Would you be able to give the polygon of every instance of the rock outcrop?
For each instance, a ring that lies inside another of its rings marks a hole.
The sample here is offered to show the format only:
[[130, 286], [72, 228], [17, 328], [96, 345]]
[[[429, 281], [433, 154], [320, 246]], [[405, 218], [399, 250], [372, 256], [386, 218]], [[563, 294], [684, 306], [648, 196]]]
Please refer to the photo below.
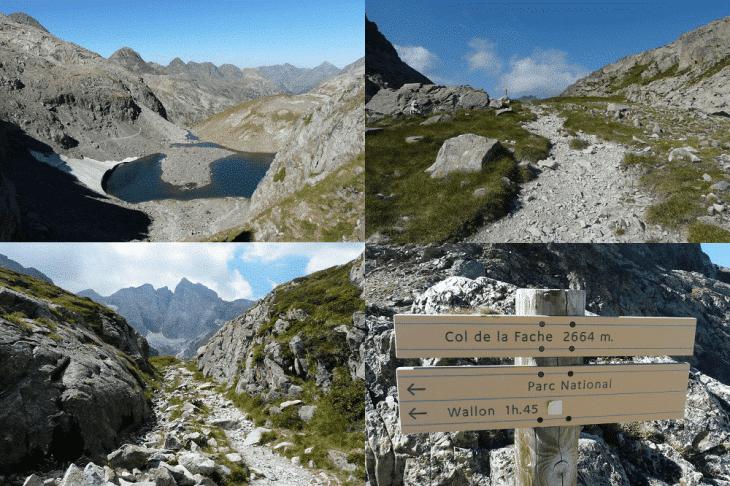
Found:
[[[310, 93], [324, 95], [329, 99], [326, 103], [302, 116], [287, 133], [274, 160], [252, 196], [248, 216], [252, 219], [271, 207], [270, 217], [252, 223], [256, 240], [275, 240], [282, 225], [290, 224], [276, 207], [283, 200], [306, 188], [311, 187], [316, 190], [318, 183], [337, 171], [346, 164], [357, 162], [365, 150], [364, 137], [364, 62], [361, 60], [344, 69], [344, 73], [327, 80]], [[347, 212], [330, 215], [334, 219], [360, 220], [362, 213], [359, 208], [364, 204], [364, 195], [358, 189], [338, 188], [352, 201]], [[298, 207], [295, 218], [299, 221], [308, 219], [316, 208]], [[358, 169], [353, 178], [364, 172]], [[352, 240], [355, 235], [346, 235], [347, 239]], [[364, 226], [354, 233], [364, 232]]]
[[[403, 435], [398, 424], [398, 396], [395, 384], [396, 367], [441, 364], [462, 365], [511, 364], [511, 359], [469, 359], [429, 360], [396, 358], [392, 316], [397, 313], [483, 312], [514, 313], [514, 294], [518, 288], [574, 288], [587, 290], [586, 312], [606, 316], [684, 316], [697, 318], [697, 331], [687, 394], [687, 406], [684, 420], [584, 426], [579, 445], [579, 475], [586, 484], [637, 484], [647, 481], [657, 484], [725, 484], [729, 479], [726, 469], [730, 436], [730, 373], [729, 287], [726, 269], [713, 265], [697, 245], [643, 244], [639, 245], [505, 244], [483, 245], [456, 244], [448, 245], [367, 246], [364, 297], [367, 303], [366, 378], [367, 471], [372, 485], [433, 484], [511, 484], [514, 459], [511, 431], [446, 432], [427, 434]], [[636, 357], [633, 362], [673, 361], [671, 357], [656, 358]]]
[[486, 164], [495, 159], [503, 149], [499, 141], [472, 134], [464, 134], [445, 141], [438, 153], [434, 163], [424, 171], [430, 174], [430, 178], [443, 178], [453, 172], [480, 172]]
[[405, 84], [413, 83], [428, 84], [434, 84], [429, 79], [402, 61], [394, 47], [378, 29], [377, 25], [366, 17], [365, 22], [366, 56], [365, 54], [366, 64], [365, 80], [366, 86], [366, 103], [380, 90], [386, 88], [397, 90]]
[[631, 101], [640, 101], [663, 107], [669, 106], [701, 110], [705, 112], [728, 115], [730, 111], [728, 103], [730, 71], [728, 59], [730, 55], [730, 17], [725, 17], [683, 34], [675, 41], [665, 46], [625, 57], [596, 71], [568, 87], [560, 96], [605, 96], [621, 94]]
[[86, 297], [113, 309], [125, 318], [132, 327], [145, 336], [151, 345], [163, 354], [171, 354], [183, 359], [191, 358], [198, 346], [190, 350], [190, 344], [205, 336], [209, 337], [224, 323], [241, 314], [252, 305], [253, 301], [242, 299], [228, 302], [221, 299], [216, 292], [200, 284], [193, 283], [183, 278], [173, 291], [165, 287], [156, 289], [150, 284], [122, 289], [107, 297], [102, 296], [90, 289], [78, 292], [79, 296]]
[[142, 336], [131, 328], [122, 317], [112, 311], [41, 280], [0, 268], [0, 367], [3, 371], [0, 380], [0, 472], [33, 468], [42, 464], [71, 462], [83, 455], [91, 459], [102, 459], [118, 445], [121, 437], [142, 424], [148, 417], [150, 411], [149, 402], [157, 375], [148, 363], [148, 345]]
[[360, 298], [360, 290], [349, 279], [356, 261], [342, 266], [330, 268], [279, 286], [241, 316], [225, 324], [198, 353], [198, 366], [204, 375], [235, 389], [236, 393], [259, 395], [268, 403], [282, 397], [300, 398], [303, 388], [296, 383], [302, 380], [313, 383], [323, 391], [329, 390], [338, 368], [346, 372], [351, 380], [364, 380], [364, 305]]
[[431, 84], [427, 85], [415, 83], [403, 85], [399, 90], [382, 89], [375, 94], [366, 105], [367, 122], [371, 123], [386, 116], [418, 115], [423, 116], [442, 113], [452, 113], [460, 109], [482, 109], [497, 107], [490, 105], [490, 97], [483, 89], [474, 89], [468, 86], [448, 87]]

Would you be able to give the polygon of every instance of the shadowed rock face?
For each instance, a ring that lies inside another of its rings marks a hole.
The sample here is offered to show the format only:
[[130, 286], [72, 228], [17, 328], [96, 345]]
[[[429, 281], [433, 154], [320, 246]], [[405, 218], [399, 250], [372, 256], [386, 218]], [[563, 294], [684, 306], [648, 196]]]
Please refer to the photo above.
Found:
[[[683, 33], [676, 41], [661, 47], [625, 57], [594, 72], [568, 87], [560, 96], [606, 96], [614, 94], [622, 94], [632, 101], [640, 101], [659, 106], [672, 106], [697, 109], [711, 113], [729, 113], [730, 109], [728, 102], [730, 70], [725, 64], [730, 51], [730, 17], [724, 17], [691, 31]], [[707, 74], [704, 79], [697, 79]]]
[[378, 29], [377, 25], [366, 17], [365, 21], [366, 37], [366, 73], [366, 102], [381, 89], [387, 87], [396, 91], [405, 84], [413, 83], [428, 84], [434, 84], [433, 82], [401, 60], [397, 52], [393, 46]]
[[31, 468], [46, 460], [62, 462], [74, 460], [81, 456], [101, 459], [118, 445], [121, 435], [142, 424], [150, 411], [144, 390], [150, 387], [143, 375], [149, 376], [154, 373], [147, 363], [148, 343], [116, 313], [40, 280], [0, 268], [0, 367], [3, 371], [0, 381], [0, 471]]
[[[586, 311], [603, 316], [640, 316], [693, 317], [697, 319], [694, 357], [677, 357], [691, 362], [685, 419], [673, 421], [639, 422], [633, 431], [621, 424], [586, 426], [579, 445], [579, 474], [587, 485], [641, 484], [649, 478], [659, 484], [689, 483], [704, 475], [705, 481], [728, 482], [727, 464], [730, 460], [725, 444], [730, 430], [727, 413], [730, 396], [730, 330], [728, 326], [730, 287], [725, 281], [727, 270], [712, 264], [697, 244], [586, 245], [574, 244], [453, 244], [445, 245], [368, 245], [366, 249], [364, 296], [367, 306], [366, 370], [366, 467], [371, 484], [385, 485], [420, 484], [504, 484], [514, 466], [513, 441], [507, 430], [402, 435], [398, 421], [398, 394], [394, 377], [397, 367], [435, 365], [434, 360], [396, 359], [392, 316], [397, 313], [437, 313], [491, 309], [499, 313], [514, 314], [514, 296], [517, 288], [586, 289]], [[507, 358], [441, 360], [440, 364], [459, 365], [512, 364]], [[672, 358], [636, 357], [628, 362], [656, 362]], [[602, 464], [602, 471], [596, 470], [594, 464]]]

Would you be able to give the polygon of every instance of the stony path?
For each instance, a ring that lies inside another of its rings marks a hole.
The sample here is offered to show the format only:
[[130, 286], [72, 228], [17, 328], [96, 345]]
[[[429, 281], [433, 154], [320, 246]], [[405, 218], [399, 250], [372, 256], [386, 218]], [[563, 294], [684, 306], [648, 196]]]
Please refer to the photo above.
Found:
[[570, 139], [559, 134], [564, 121], [554, 113], [546, 113], [536, 107], [532, 109], [538, 116], [538, 120], [523, 125], [528, 131], [550, 138], [552, 145], [548, 161], [541, 161], [541, 173], [533, 180], [523, 185], [514, 209], [506, 217], [483, 227], [466, 240], [472, 242], [643, 242], [650, 240], [661, 242], [685, 242], [685, 237], [680, 233], [646, 223], [644, 213], [652, 201], [649, 195], [637, 186], [636, 177], [621, 170], [620, 165], [627, 148], [619, 144], [601, 141], [594, 135], [579, 134], [581, 138], [591, 143], [586, 150], [574, 150], [569, 147]]
[[169, 421], [172, 411], [181, 405], [169, 406], [169, 400], [174, 397], [182, 398], [187, 403], [201, 403], [210, 409], [210, 413], [205, 417], [203, 427], [219, 427], [224, 430], [230, 446], [216, 445], [217, 452], [226, 454], [239, 453], [253, 474], [249, 478], [249, 484], [253, 486], [271, 486], [336, 485], [340, 483], [332, 474], [315, 469], [311, 469], [295, 464], [297, 458], [291, 460], [271, 450], [284, 441], [280, 439], [268, 444], [260, 445], [252, 440], [263, 429], [258, 429], [245, 413], [234, 406], [232, 402], [214, 390], [217, 385], [209, 383], [199, 383], [192, 379], [193, 373], [183, 367], [168, 367], [164, 373], [165, 381], [162, 388], [168, 387], [177, 380], [179, 384], [171, 393], [158, 395], [155, 399], [155, 412], [157, 420], [156, 426], [139, 439], [139, 445], [150, 447], [159, 447], [164, 435], [172, 432], [182, 436], [191, 420], [197, 417], [194, 412], [184, 412], [182, 417]]

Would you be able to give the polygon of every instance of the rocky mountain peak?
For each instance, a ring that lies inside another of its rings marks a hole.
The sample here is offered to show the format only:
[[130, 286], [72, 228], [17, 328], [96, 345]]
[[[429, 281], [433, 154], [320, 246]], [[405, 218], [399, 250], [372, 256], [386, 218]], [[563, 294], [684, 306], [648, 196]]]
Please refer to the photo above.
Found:
[[26, 14], [21, 12], [17, 12], [8, 15], [7, 17], [13, 21], [33, 27], [47, 33], [51, 33], [47, 29], [40, 24], [36, 19]]
[[397, 91], [405, 84], [415, 83], [428, 84], [435, 84], [427, 78], [401, 60], [397, 52], [393, 46], [378, 29], [377, 25], [365, 17], [366, 31], [365, 59], [366, 67], [365, 71], [366, 79], [366, 103], [381, 89], [386, 87]]

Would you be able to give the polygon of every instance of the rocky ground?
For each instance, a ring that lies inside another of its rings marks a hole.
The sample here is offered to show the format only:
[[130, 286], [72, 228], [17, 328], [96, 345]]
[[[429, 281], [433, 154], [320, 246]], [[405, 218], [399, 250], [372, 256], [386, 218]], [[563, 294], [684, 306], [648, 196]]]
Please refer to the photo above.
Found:
[[564, 121], [554, 112], [537, 106], [531, 110], [538, 116], [538, 120], [523, 125], [527, 130], [550, 139], [552, 146], [549, 159], [537, 163], [538, 176], [532, 181], [523, 184], [518, 198], [507, 216], [482, 228], [466, 240], [473, 242], [641, 242], [649, 240], [658, 242], [685, 241], [682, 233], [646, 223], [644, 213], [653, 200], [646, 189], [639, 187], [637, 175], [621, 169], [621, 163], [628, 148], [616, 143], [602, 141], [597, 136], [579, 133], [579, 137], [590, 144], [586, 149], [578, 150], [569, 147], [571, 137], [564, 136], [562, 129]]
[[[242, 484], [246, 481], [253, 486], [284, 485], [291, 486], [316, 485], [338, 485], [343, 483], [332, 472], [301, 464], [299, 457], [287, 458], [277, 453], [294, 444], [283, 438], [262, 444], [262, 435], [273, 429], [256, 426], [246, 413], [235, 407], [231, 401], [223, 397], [220, 389], [215, 384], [195, 381], [193, 372], [184, 363], [166, 368], [164, 372], [164, 382], [154, 398], [154, 418], [137, 438], [108, 455], [108, 464], [83, 463], [72, 464], [65, 470], [57, 470], [28, 477], [17, 475], [0, 478], [12, 484], [55, 486], [103, 485], [130, 486], [133, 482], [140, 486], [213, 486], [217, 484]], [[355, 477], [350, 477], [351, 484], [359, 484]], [[297, 407], [297, 401], [292, 401], [289, 406]], [[348, 468], [346, 460], [341, 466]]]

